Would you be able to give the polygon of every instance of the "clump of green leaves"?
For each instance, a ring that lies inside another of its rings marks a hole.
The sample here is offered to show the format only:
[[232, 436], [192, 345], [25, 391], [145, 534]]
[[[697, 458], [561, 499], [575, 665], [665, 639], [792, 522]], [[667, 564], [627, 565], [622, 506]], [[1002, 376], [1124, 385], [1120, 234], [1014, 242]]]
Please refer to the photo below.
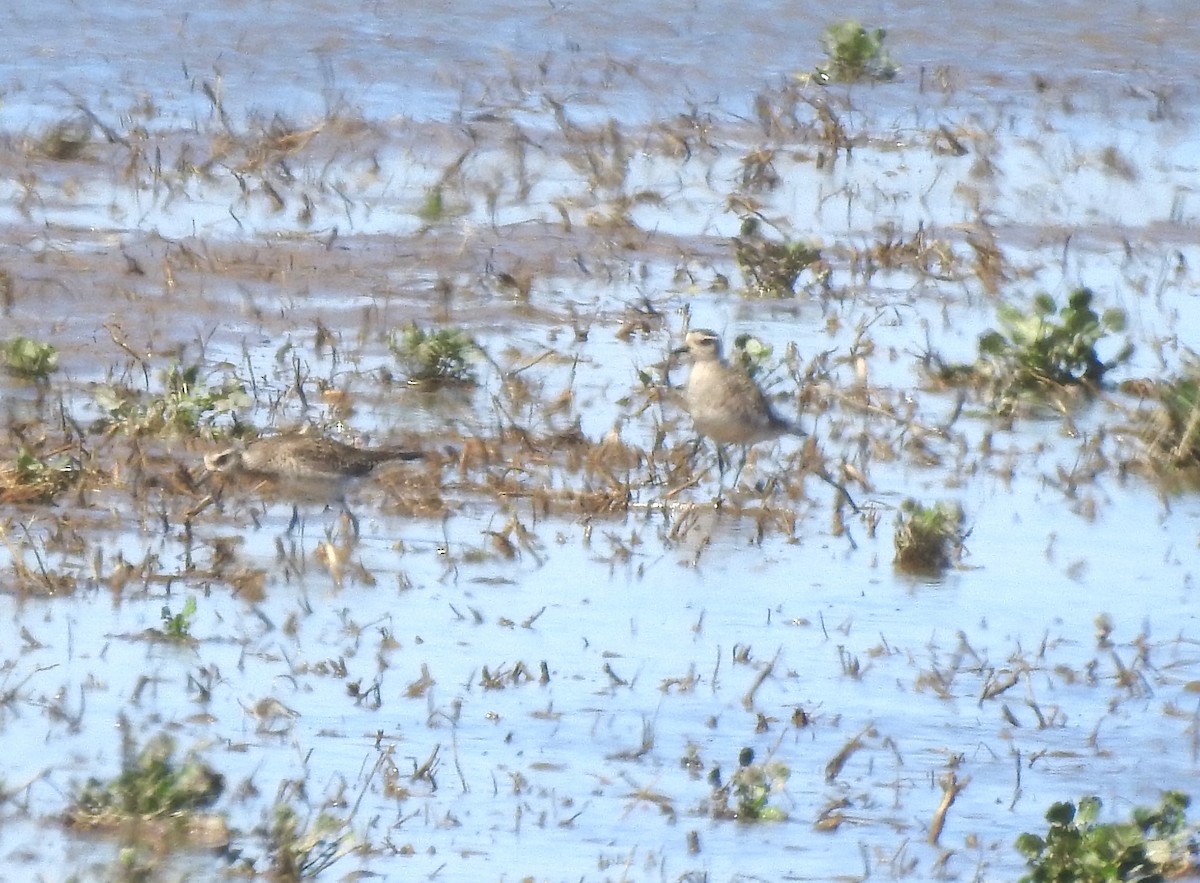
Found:
[[278, 880], [297, 880], [314, 878], [327, 869], [352, 849], [351, 838], [345, 822], [323, 812], [308, 824], [304, 824], [292, 806], [282, 802], [276, 804], [269, 835], [271, 855], [271, 876]]
[[254, 403], [241, 382], [227, 377], [217, 386], [205, 385], [200, 381], [200, 365], [184, 366], [176, 363], [158, 374], [162, 391], [157, 394], [142, 394], [127, 388], [111, 386], [99, 388], [95, 396], [98, 406], [105, 412], [107, 424], [112, 428], [134, 435], [146, 434], [205, 435], [212, 437], [220, 435], [217, 424], [222, 417], [231, 417]]
[[5, 368], [10, 373], [28, 380], [45, 381], [58, 366], [58, 351], [53, 345], [22, 336], [18, 336], [9, 339], [2, 344], [2, 350]]
[[70, 824], [86, 827], [115, 827], [131, 821], [146, 821], [179, 817], [211, 805], [224, 790], [224, 777], [197, 757], [190, 755], [180, 765], [173, 762], [174, 740], [166, 734], [159, 734], [150, 740], [143, 749], [135, 754], [132, 742], [127, 740], [123, 750], [123, 769], [117, 777], [107, 782], [92, 778], [75, 794], [65, 816]]
[[403, 368], [410, 384], [419, 385], [474, 384], [475, 378], [471, 364], [481, 349], [462, 328], [444, 328], [433, 331], [426, 331], [413, 323], [391, 338], [389, 346]]
[[820, 249], [813, 244], [797, 241], [769, 239], [764, 235], [759, 217], [749, 216], [742, 220], [739, 236], [733, 238], [736, 263], [746, 278], [748, 291], [763, 297], [786, 298], [795, 296], [795, 286], [802, 272], [811, 267], [818, 282], [824, 283], [828, 277], [828, 266], [822, 261]]
[[440, 185], [427, 189], [425, 200], [418, 211], [418, 217], [429, 225], [442, 220], [446, 213], [443, 189]]
[[883, 45], [887, 33], [882, 28], [868, 29], [855, 20], [845, 20], [828, 27], [820, 39], [821, 45], [828, 57], [828, 62], [816, 69], [817, 78], [822, 82], [838, 82], [849, 83], [867, 80], [884, 81], [894, 78], [899, 68], [885, 52]]
[[161, 618], [163, 622], [162, 634], [170, 640], [182, 642], [192, 640], [190, 629], [197, 609], [197, 603], [195, 597], [189, 596], [179, 613], [172, 613], [169, 606], [164, 605], [161, 611]]
[[1044, 394], [1051, 390], [1067, 388], [1093, 389], [1101, 385], [1107, 374], [1132, 356], [1133, 346], [1126, 340], [1112, 359], [1102, 360], [1098, 349], [1110, 335], [1125, 330], [1125, 312], [1117, 307], [1098, 313], [1093, 307], [1094, 293], [1086, 287], [1072, 292], [1061, 310], [1050, 295], [1043, 293], [1035, 297], [1028, 313], [1011, 305], [1001, 305], [996, 312], [1000, 328], [986, 331], [979, 339], [979, 359], [973, 364], [946, 365], [934, 357], [936, 379], [952, 385], [971, 384], [989, 387], [997, 399], [997, 409], [1008, 412], [1022, 393]]
[[1195, 871], [1194, 854], [1197, 846], [1192, 833], [1185, 826], [1185, 813], [1190, 799], [1180, 792], [1164, 793], [1160, 806], [1152, 810], [1136, 808], [1129, 823], [1096, 823], [1102, 802], [1094, 796], [1081, 799], [1077, 807], [1069, 802], [1055, 803], [1045, 815], [1050, 827], [1045, 836], [1026, 833], [1017, 838], [1017, 848], [1024, 855], [1031, 872], [1020, 879], [1022, 883], [1105, 883], [1109, 881], [1138, 881], [1142, 883], [1161, 883], [1168, 878]]
[[0, 502], [13, 503], [48, 502], [77, 480], [82, 473], [79, 461], [64, 453], [57, 453], [42, 457], [22, 445], [11, 467], [0, 463]]
[[1094, 295], [1090, 289], [1083, 287], [1072, 292], [1060, 310], [1051, 296], [1043, 293], [1035, 297], [1029, 315], [1012, 305], [1000, 305], [997, 314], [1001, 329], [986, 332], [979, 340], [980, 358], [992, 361], [995, 375], [1006, 378], [1009, 387], [1030, 388], [1045, 385], [1100, 384], [1107, 373], [1132, 356], [1132, 345], [1126, 342], [1114, 358], [1104, 362], [1097, 353], [1097, 346], [1108, 334], [1123, 332], [1126, 322], [1125, 311], [1114, 307], [1099, 315], [1092, 307]]
[[1082, 287], [1073, 292], [1058, 313], [1058, 321], [1054, 319], [1056, 305], [1052, 298], [1044, 294], [1034, 299], [1033, 316], [1024, 316], [1011, 307], [1002, 307], [998, 314], [1005, 333], [992, 332], [981, 337], [980, 348], [982, 354], [1013, 362], [1016, 368], [1016, 382], [1021, 385], [1084, 383], [1098, 385], [1107, 373], [1132, 356], [1132, 345], [1126, 342], [1114, 358], [1108, 361], [1101, 360], [1095, 347], [1109, 334], [1124, 331], [1126, 319], [1123, 309], [1112, 308], [1099, 315], [1092, 308], [1093, 292]]
[[719, 769], [715, 768], [710, 772], [709, 781], [713, 788], [710, 806], [713, 817], [749, 822], [786, 820], [787, 815], [784, 811], [768, 803], [771, 794], [781, 791], [790, 776], [790, 769], [779, 761], [769, 761], [764, 764], [754, 763], [754, 750], [745, 746], [739, 753], [737, 769], [726, 783], [721, 783]]
[[960, 506], [941, 502], [928, 506], [908, 498], [902, 504], [897, 517], [894, 538], [895, 553], [894, 564], [901, 570], [912, 573], [940, 573], [961, 557], [965, 535], [963, 527], [964, 515]]
[[423, 223], [423, 228], [427, 230], [439, 224], [465, 215], [469, 211], [470, 205], [460, 197], [456, 197], [452, 192], [448, 193], [445, 179], [426, 190], [423, 202], [417, 209], [416, 215]]
[[733, 341], [729, 359], [732, 364], [738, 365], [752, 377], [756, 377], [768, 367], [773, 350], [771, 346], [752, 335], [743, 333], [736, 336]]

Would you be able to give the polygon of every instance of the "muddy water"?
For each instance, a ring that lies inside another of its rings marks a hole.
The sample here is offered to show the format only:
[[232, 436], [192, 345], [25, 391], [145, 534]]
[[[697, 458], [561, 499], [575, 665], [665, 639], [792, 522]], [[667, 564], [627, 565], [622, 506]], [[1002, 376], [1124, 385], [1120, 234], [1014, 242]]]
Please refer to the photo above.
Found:
[[[448, 9], [273, 3], [261, 9], [106, 6], [15, 13], [1, 75], [4, 338], [20, 333], [58, 346], [61, 367], [44, 386], [1, 375], [5, 463], [41, 437], [73, 444], [90, 478], [47, 505], [5, 506], [0, 664], [5, 877], [113, 879], [125, 844], [166, 879], [270, 867], [275, 806], [291, 805], [312, 831], [330, 817], [330, 877], [361, 870], [392, 879], [817, 879], [864, 876], [1014, 880], [1023, 865], [1012, 844], [1055, 801], [1097, 792], [1114, 819], [1191, 780], [1196, 767], [1196, 550], [1200, 498], [1163, 492], [1138, 474], [1137, 399], [1117, 391], [1003, 420], [928, 383], [918, 368], [928, 351], [968, 361], [997, 304], [1085, 284], [1128, 313], [1135, 354], [1118, 379], [1172, 375], [1195, 345], [1197, 15], [1188, 3], [1157, 4], [1101, 25], [1090, 6], [879, 4], [862, 9], [904, 68], [896, 84], [800, 92], [795, 128], [764, 129], [754, 96], [782, 108], [781, 84], [822, 60], [816, 38], [841, 7], [770, 5], [748, 16], [702, 5]], [[352, 541], [334, 511], [304, 506], [301, 530], [287, 533], [291, 503], [236, 486], [193, 515], [206, 489], [181, 477], [218, 444], [199, 436], [101, 432], [105, 389], [157, 392], [171, 362], [199, 366], [203, 383], [237, 381], [252, 394], [236, 418], [265, 432], [311, 423], [358, 444], [419, 443], [431, 462], [393, 468], [351, 493], [362, 534]], [[696, 482], [670, 469], [692, 440], [661, 366], [685, 323], [756, 336], [774, 348], [767, 386], [820, 440], [816, 453], [789, 442], [761, 447], [720, 508], [711, 451]], [[225, 774], [230, 849], [156, 852], [150, 844], [68, 831], [56, 823], [78, 783], [119, 772], [123, 731], [139, 744], [164, 731]], [[741, 207], [756, 207], [788, 236], [818, 240], [830, 260], [830, 284], [785, 301], [744, 297], [731, 246]], [[891, 564], [894, 514], [907, 497], [960, 502], [971, 530], [963, 563], [936, 580], [897, 575]], [[405, 385], [389, 335], [411, 321], [464, 326], [484, 349], [472, 388], [430, 392]], [[712, 818], [714, 769], [727, 781], [744, 746], [786, 765], [792, 775], [769, 800], [788, 820], [757, 825]], [[865, 253], [923, 230], [952, 262], [863, 271]], [[80, 113], [96, 115], [79, 157], [51, 160], [37, 146], [46, 126]], [[804, 470], [814, 455], [849, 475], [859, 514]], [[747, 185], [745, 155], [773, 149], [774, 188]], [[819, 104], [834, 112], [854, 146], [832, 151], [820, 136]], [[929, 830], [949, 775], [963, 786], [934, 845]], [[162, 641], [158, 631], [194, 597], [188, 641]], [[999, 278], [975, 263], [988, 236], [1004, 264]], [[610, 432], [636, 451], [604, 452]], [[441, 183], [444, 214], [424, 211]]]

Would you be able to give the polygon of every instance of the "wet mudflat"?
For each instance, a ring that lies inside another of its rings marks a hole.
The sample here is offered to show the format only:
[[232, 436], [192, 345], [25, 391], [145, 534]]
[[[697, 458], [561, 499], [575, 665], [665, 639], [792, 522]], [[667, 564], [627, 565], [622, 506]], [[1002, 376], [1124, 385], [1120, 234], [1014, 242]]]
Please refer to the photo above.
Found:
[[[0, 723], [8, 756], [0, 783], [0, 864], [28, 879], [213, 879], [242, 874], [456, 880], [1015, 879], [1024, 871], [1016, 836], [1043, 830], [1049, 804], [1096, 793], [1113, 819], [1187, 784], [1196, 769], [1200, 640], [1195, 585], [1200, 499], [1180, 474], [1164, 479], [1155, 383], [1188, 371], [1196, 338], [1196, 84], [1177, 62], [1195, 13], [1134, 18], [1109, 35], [1066, 8], [983, 53], [1004, 12], [944, 11], [959, 41], [936, 41], [915, 11], [877, 10], [901, 69], [895, 81], [847, 86], [800, 78], [822, 60], [817, 37], [839, 10], [785, 38], [766, 18], [733, 30], [697, 11], [663, 9], [617, 35], [581, 13], [495, 9], [488, 29], [478, 19], [279, 7], [273, 25], [295, 35], [306, 15], [326, 14], [323, 42], [269, 40], [228, 11], [168, 12], [169, 34], [92, 11], [82, 34], [124, 33], [149, 62], [138, 71], [96, 57], [87, 42], [54, 42], [44, 19], [23, 21], [0, 120], [3, 333], [54, 346], [54, 370], [1, 374]], [[737, 476], [695, 439], [677, 390], [687, 370], [669, 359], [688, 327], [750, 337], [757, 381], [811, 436], [757, 446]], [[1094, 342], [1113, 367], [1097, 384], [1039, 384], [1036, 391], [957, 381], [947, 366], [985, 361], [979, 337], [1049, 294], [1057, 311], [1081, 287], [1126, 319]], [[358, 532], [336, 502], [203, 473], [203, 459], [236, 440], [307, 427], [354, 445], [419, 447], [423, 462], [389, 464], [347, 491]], [[74, 812], [89, 779], [110, 783], [162, 747], [224, 778], [187, 824]], [[964, 545], [945, 566], [916, 576], [894, 567], [894, 537], [909, 500], [961, 508]], [[418, 382], [417, 339], [451, 329], [472, 342], [456, 382]], [[386, 79], [378, 73], [393, 56], [413, 61]], [[739, 46], [755, 63], [716, 66]]]

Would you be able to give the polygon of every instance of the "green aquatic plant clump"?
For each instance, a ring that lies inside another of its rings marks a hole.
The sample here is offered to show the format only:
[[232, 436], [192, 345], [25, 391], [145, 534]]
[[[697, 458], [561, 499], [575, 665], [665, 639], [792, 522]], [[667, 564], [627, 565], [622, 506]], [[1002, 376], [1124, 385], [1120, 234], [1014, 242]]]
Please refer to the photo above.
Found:
[[133, 435], [156, 434], [197, 435], [204, 434], [215, 437], [222, 434], [217, 428], [218, 419], [250, 407], [254, 402], [242, 383], [226, 377], [220, 385], [206, 385], [200, 380], [200, 365], [183, 366], [177, 363], [159, 373], [162, 393], [144, 395], [128, 389], [112, 386], [100, 387], [95, 394], [96, 403], [105, 413], [108, 427]]
[[426, 331], [413, 323], [391, 338], [389, 345], [407, 375], [409, 383], [416, 385], [473, 384], [476, 380], [471, 363], [481, 349], [466, 331], [457, 327]]
[[740, 366], [748, 374], [752, 377], [757, 377], [770, 367], [773, 348], [768, 344], [750, 334], [743, 333], [736, 336], [733, 341], [729, 359], [730, 363]]
[[989, 330], [980, 336], [977, 361], [967, 364], [948, 364], [932, 353], [927, 357], [932, 376], [939, 382], [957, 386], [968, 385], [988, 389], [994, 398], [993, 407], [1001, 414], [1012, 412], [1023, 397], [1041, 400], [1049, 395], [1069, 389], [1091, 391], [1098, 389], [1111, 371], [1132, 358], [1133, 346], [1127, 339], [1120, 344], [1116, 354], [1107, 360], [1101, 357], [1100, 349], [1112, 335], [1125, 331], [1126, 317], [1122, 309], [1114, 308], [1099, 312], [1093, 307], [1094, 295], [1090, 289], [1081, 287], [1072, 292], [1061, 310], [1050, 295], [1043, 293], [1036, 296], [1027, 311], [1005, 303], [997, 308], [998, 329]]
[[269, 833], [271, 877], [278, 880], [314, 879], [354, 849], [355, 843], [346, 821], [325, 812], [318, 814], [316, 818], [304, 821], [290, 804], [277, 802]]
[[1141, 883], [1158, 883], [1196, 871], [1195, 855], [1197, 846], [1193, 832], [1186, 827], [1185, 816], [1190, 798], [1179, 792], [1172, 791], [1164, 794], [1157, 809], [1135, 808], [1130, 822], [1097, 823], [1102, 801], [1093, 796], [1080, 800], [1077, 806], [1069, 802], [1056, 803], [1045, 813], [1049, 828], [1044, 836], [1026, 833], [1018, 838], [1016, 846], [1025, 857], [1031, 872], [1021, 878], [1020, 883], [1106, 883], [1110, 881], [1137, 881]]
[[28, 380], [44, 381], [58, 366], [58, 351], [53, 345], [22, 336], [18, 336], [3, 342], [2, 349], [5, 368], [9, 373]]
[[1001, 329], [986, 332], [979, 340], [980, 357], [992, 361], [996, 376], [1007, 378], [1007, 385], [1016, 388], [1027, 388], [1044, 385], [1100, 384], [1107, 373], [1132, 357], [1132, 345], [1127, 341], [1113, 359], [1101, 360], [1096, 347], [1110, 334], [1124, 331], [1127, 319], [1123, 310], [1115, 307], [1098, 314], [1093, 308], [1094, 293], [1082, 286], [1071, 293], [1065, 305], [1060, 310], [1051, 296], [1043, 293], [1034, 298], [1031, 312], [1027, 313], [1011, 305], [1002, 305], [996, 310]]
[[161, 632], [167, 639], [180, 642], [192, 641], [191, 628], [197, 609], [197, 603], [195, 597], [189, 597], [185, 602], [182, 609], [179, 613], [173, 613], [168, 605], [164, 605], [161, 611], [161, 617], [163, 624]]
[[116, 826], [128, 821], [173, 817], [206, 807], [215, 802], [224, 789], [224, 777], [198, 758], [190, 755], [179, 765], [173, 761], [175, 742], [167, 734], [160, 734], [150, 740], [136, 756], [126, 756], [121, 774], [107, 783], [93, 778], [78, 790], [67, 813], [67, 821], [77, 826], [94, 827]]
[[748, 291], [756, 296], [775, 298], [795, 297], [797, 283], [804, 270], [811, 269], [818, 282], [824, 283], [828, 276], [828, 267], [822, 260], [821, 251], [816, 245], [802, 241], [769, 239], [763, 234], [761, 223], [757, 217], [750, 216], [742, 220], [739, 236], [733, 238], [735, 261], [745, 277]]
[[9, 503], [48, 502], [81, 477], [82, 471], [79, 461], [63, 452], [44, 457], [23, 446], [19, 450], [12, 465], [0, 464], [0, 502]]
[[888, 55], [883, 46], [887, 31], [881, 28], [869, 29], [854, 20], [847, 20], [830, 25], [819, 40], [828, 57], [828, 62], [815, 70], [819, 81], [850, 83], [862, 81], [884, 81], [893, 79], [898, 71], [898, 67]]
[[909, 498], [902, 505], [898, 514], [894, 538], [895, 555], [894, 563], [900, 570], [912, 573], [940, 573], [961, 557], [965, 535], [963, 528], [964, 515], [960, 505], [940, 502], [929, 507]]
[[754, 763], [755, 754], [752, 748], [744, 747], [739, 753], [737, 770], [731, 775], [728, 782], [721, 784], [719, 770], [715, 769], [710, 773], [710, 782], [713, 786], [711, 813], [714, 818], [733, 819], [744, 822], [781, 821], [788, 819], [786, 812], [769, 804], [770, 796], [782, 790], [790, 776], [790, 769], [781, 762]]

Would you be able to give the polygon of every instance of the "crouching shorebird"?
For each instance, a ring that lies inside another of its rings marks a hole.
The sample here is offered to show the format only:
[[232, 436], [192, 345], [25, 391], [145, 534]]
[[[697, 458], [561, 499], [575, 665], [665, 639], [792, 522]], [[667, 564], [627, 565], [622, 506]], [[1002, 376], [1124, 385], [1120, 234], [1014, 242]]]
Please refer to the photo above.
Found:
[[[717, 447], [719, 470], [724, 473], [726, 465], [722, 448], [726, 445], [738, 445], [744, 450], [740, 466], [744, 467], [749, 447], [760, 442], [775, 440], [785, 435], [804, 437], [809, 435], [796, 424], [777, 414], [761, 389], [746, 370], [730, 364], [723, 358], [720, 337], [709, 329], [693, 329], [686, 334], [683, 345], [672, 354], [686, 354], [692, 363], [684, 391], [684, 405], [690, 415], [697, 433], [710, 439]], [[823, 465], [817, 475], [842, 493], [853, 510], [858, 508], [843, 485], [832, 479]]]
[[378, 465], [391, 461], [409, 461], [423, 458], [423, 452], [397, 448], [361, 449], [322, 436], [299, 433], [288, 433], [259, 439], [244, 445], [237, 445], [204, 456], [204, 465], [208, 472], [236, 476], [259, 487], [269, 487], [280, 495], [293, 500], [293, 514], [288, 530], [294, 529], [299, 520], [297, 501], [312, 501], [327, 504], [338, 503], [349, 518], [357, 536], [359, 523], [346, 504], [345, 494], [351, 481], [369, 475]]

